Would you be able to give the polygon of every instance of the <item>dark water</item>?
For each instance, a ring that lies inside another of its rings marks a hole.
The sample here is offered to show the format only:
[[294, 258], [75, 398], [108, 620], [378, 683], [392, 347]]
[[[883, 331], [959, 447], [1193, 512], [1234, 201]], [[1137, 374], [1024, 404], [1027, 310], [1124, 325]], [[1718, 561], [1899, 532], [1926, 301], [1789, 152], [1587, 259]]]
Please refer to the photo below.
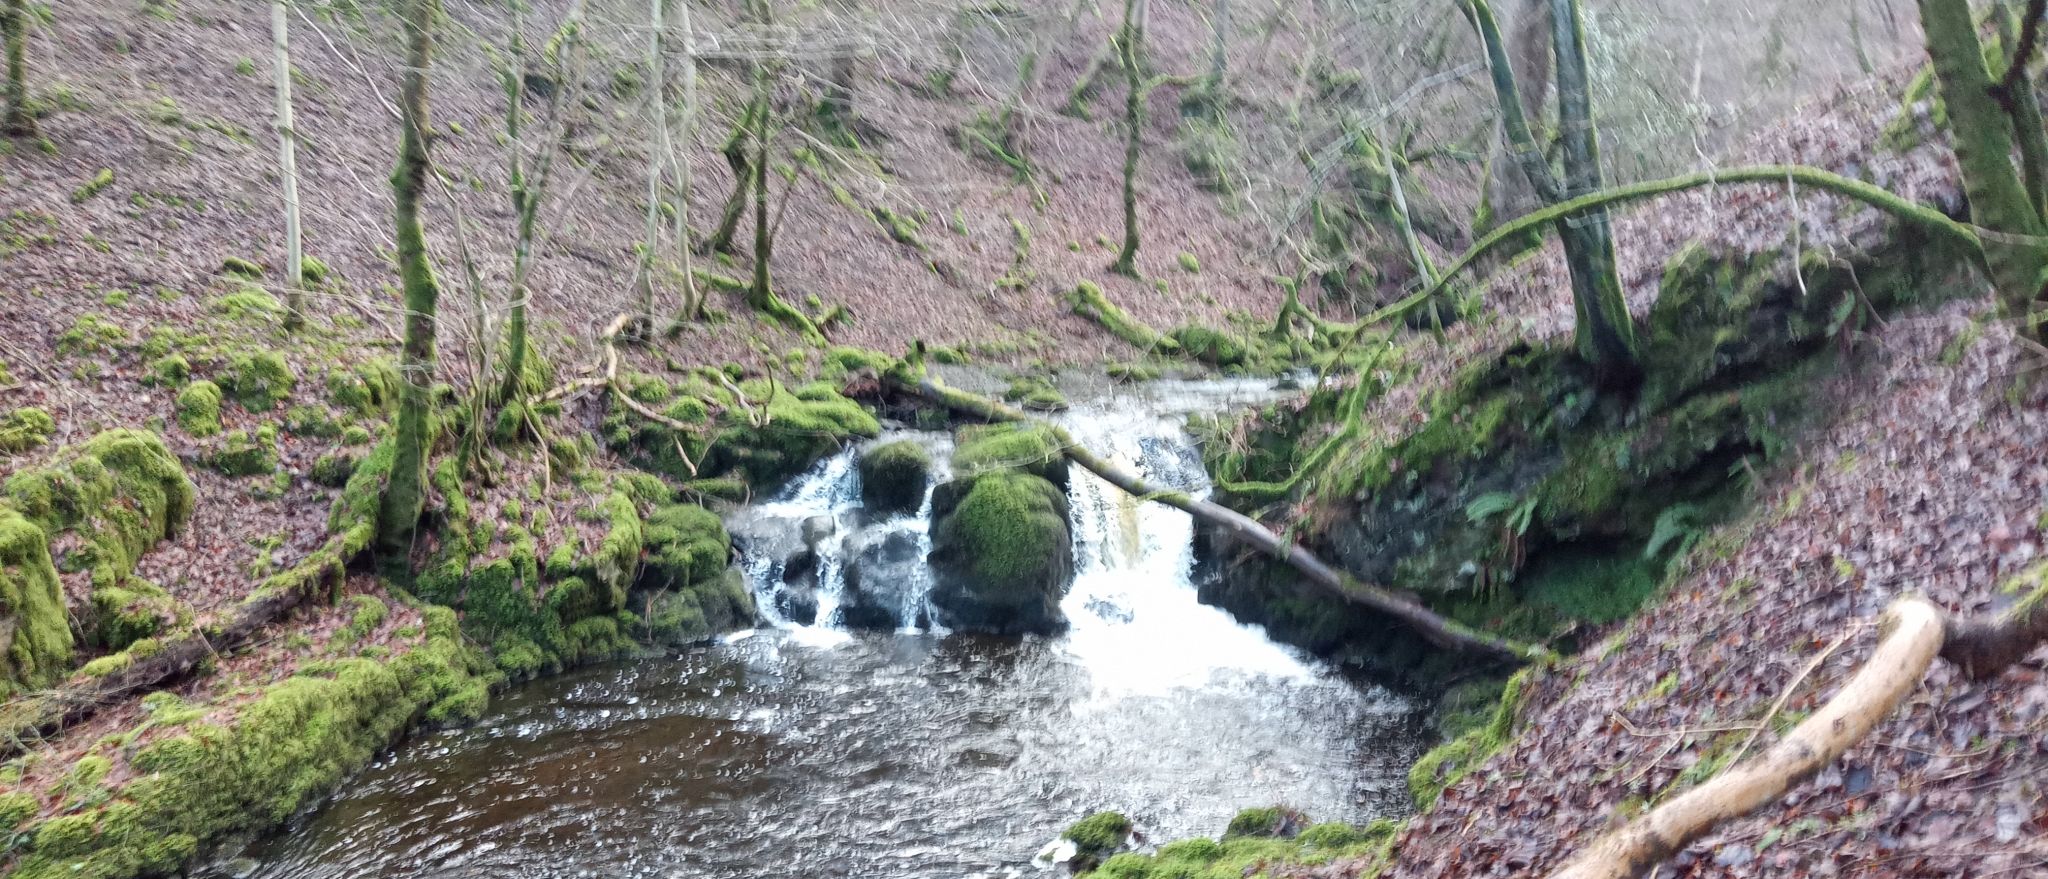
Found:
[[[348, 784], [326, 807], [221, 871], [266, 877], [946, 877], [1035, 875], [1034, 857], [1068, 823], [1099, 808], [1126, 811], [1154, 840], [1218, 833], [1237, 809], [1285, 802], [1324, 820], [1361, 821], [1405, 808], [1405, 772], [1423, 743], [1414, 704], [1281, 646], [1194, 598], [1188, 518], [1165, 508], [1137, 503], [1092, 478], [1076, 477], [1072, 494], [1078, 578], [1065, 604], [1073, 630], [1057, 639], [1003, 640], [915, 631], [855, 635], [825, 626], [771, 626], [675, 657], [599, 666], [527, 685], [499, 698], [478, 726], [414, 739]], [[1069, 428], [1154, 478], [1199, 489], [1200, 474], [1168, 406], [1071, 414]], [[847, 527], [924, 530], [918, 518], [861, 524], [846, 457], [826, 464], [734, 528], [761, 533], [827, 514]], [[754, 557], [747, 564], [766, 599], [774, 564]]]

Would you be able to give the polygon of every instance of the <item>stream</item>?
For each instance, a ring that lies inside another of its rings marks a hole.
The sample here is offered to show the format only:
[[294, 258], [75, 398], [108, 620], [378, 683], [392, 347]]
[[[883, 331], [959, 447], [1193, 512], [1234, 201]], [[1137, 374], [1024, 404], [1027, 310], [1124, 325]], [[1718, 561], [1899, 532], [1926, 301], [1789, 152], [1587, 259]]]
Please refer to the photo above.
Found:
[[[929, 538], [924, 513], [869, 521], [860, 509], [854, 449], [820, 463], [774, 497], [728, 518], [765, 625], [677, 655], [604, 664], [525, 684], [494, 698], [486, 717], [470, 728], [415, 736], [349, 781], [323, 806], [218, 865], [207, 875], [249, 877], [921, 877], [1057, 876], [1033, 858], [1073, 821], [1102, 808], [1126, 812], [1152, 841], [1218, 834], [1239, 808], [1285, 803], [1320, 819], [1360, 822], [1406, 810], [1405, 772], [1425, 743], [1418, 704], [1279, 643], [1195, 598], [1191, 519], [1159, 504], [1141, 504], [1076, 467], [1069, 488], [1077, 579], [1062, 605], [1072, 627], [1057, 638], [996, 639], [921, 629]], [[1207, 381], [1130, 388], [1058, 416], [1079, 441], [1163, 484], [1201, 492], [1207, 481], [1182, 423], [1186, 415], [1269, 400], [1269, 382]], [[847, 566], [862, 554], [899, 588], [896, 631], [850, 631], [840, 626]], [[779, 606], [783, 560], [810, 535], [817, 548], [816, 622], [793, 623]], [[882, 441], [915, 437], [944, 462], [948, 435], [894, 431]]]

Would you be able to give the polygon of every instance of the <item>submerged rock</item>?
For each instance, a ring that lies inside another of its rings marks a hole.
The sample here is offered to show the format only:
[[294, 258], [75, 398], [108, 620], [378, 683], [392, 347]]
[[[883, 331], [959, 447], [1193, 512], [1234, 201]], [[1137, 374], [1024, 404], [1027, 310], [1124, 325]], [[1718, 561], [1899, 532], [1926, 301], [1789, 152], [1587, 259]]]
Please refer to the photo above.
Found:
[[877, 516], [915, 512], [922, 504], [930, 476], [932, 462], [928, 453], [914, 441], [904, 440], [875, 446], [864, 451], [858, 461], [862, 502], [868, 512]]

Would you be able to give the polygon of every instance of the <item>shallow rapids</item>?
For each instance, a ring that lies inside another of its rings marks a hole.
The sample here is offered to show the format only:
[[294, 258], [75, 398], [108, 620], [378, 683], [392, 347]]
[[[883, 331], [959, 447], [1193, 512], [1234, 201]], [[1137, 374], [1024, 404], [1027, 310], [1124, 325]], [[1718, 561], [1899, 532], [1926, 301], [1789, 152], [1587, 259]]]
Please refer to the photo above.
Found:
[[[771, 625], [675, 656], [602, 665], [531, 683], [494, 699], [489, 715], [473, 728], [416, 737], [350, 782], [325, 807], [221, 866], [216, 874], [270, 877], [947, 877], [1038, 875], [1032, 858], [1068, 824], [1096, 809], [1124, 810], [1152, 840], [1218, 834], [1237, 809], [1283, 802], [1322, 820], [1364, 821], [1405, 807], [1405, 772], [1422, 744], [1416, 705], [1279, 644], [1196, 599], [1191, 520], [1176, 510], [1135, 501], [1077, 468], [1070, 491], [1077, 578], [1063, 605], [1072, 627], [1062, 637], [1007, 640], [920, 630], [921, 560], [892, 575], [904, 583], [899, 630], [855, 633], [834, 626], [846, 553], [820, 551], [815, 625], [793, 624], [777, 607], [781, 561], [809, 530], [930, 549], [923, 515], [866, 521], [850, 452], [822, 463], [775, 498], [731, 517], [743, 564]], [[1062, 421], [1084, 443], [1161, 483], [1200, 492], [1206, 486], [1197, 455], [1179, 426], [1186, 413], [1246, 403], [1265, 393], [1263, 384], [1219, 382], [1158, 387], [1066, 413]], [[922, 437], [943, 457], [944, 435]]]

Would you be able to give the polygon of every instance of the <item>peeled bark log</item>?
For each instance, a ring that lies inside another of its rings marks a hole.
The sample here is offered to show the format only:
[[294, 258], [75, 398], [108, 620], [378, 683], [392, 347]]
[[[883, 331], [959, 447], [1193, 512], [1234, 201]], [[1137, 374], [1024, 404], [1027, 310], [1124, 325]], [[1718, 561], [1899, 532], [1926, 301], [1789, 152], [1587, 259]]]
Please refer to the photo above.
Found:
[[[1542, 661], [1555, 656], [1542, 647], [1517, 643], [1479, 632], [1442, 617], [1419, 604], [1357, 580], [1327, 565], [1305, 548], [1282, 538], [1256, 520], [1223, 506], [1176, 491], [1159, 489], [1082, 447], [1064, 429], [1048, 425], [1069, 459], [1135, 498], [1167, 504], [1219, 528], [1233, 538], [1296, 569], [1311, 582], [1342, 599], [1389, 616], [1404, 623], [1435, 644], [1448, 649], [1515, 664]], [[1025, 422], [1034, 420], [1024, 412], [1000, 403], [923, 379], [913, 382], [896, 379], [895, 384], [904, 391], [959, 412], [991, 421]]]

